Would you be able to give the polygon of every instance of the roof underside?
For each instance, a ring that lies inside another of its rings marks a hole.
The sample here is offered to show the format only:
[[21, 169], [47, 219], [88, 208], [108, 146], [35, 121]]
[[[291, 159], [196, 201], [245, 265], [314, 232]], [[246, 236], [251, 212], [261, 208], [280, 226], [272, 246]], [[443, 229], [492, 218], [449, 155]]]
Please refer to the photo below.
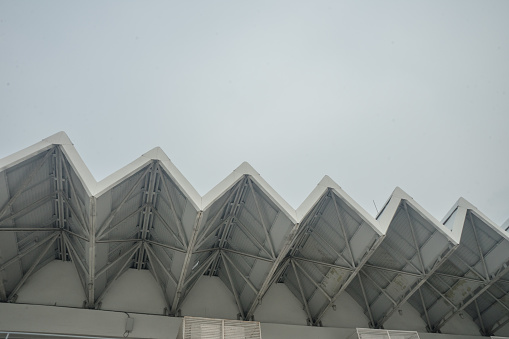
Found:
[[169, 314], [177, 314], [190, 291], [202, 275], [218, 276], [234, 295], [240, 319], [251, 319], [271, 284], [283, 282], [302, 304], [310, 325], [319, 325], [324, 315], [342, 293], [348, 293], [362, 308], [372, 327], [381, 328], [389, 317], [405, 303], [410, 303], [421, 315], [430, 331], [438, 331], [453, 317], [466, 311], [484, 334], [494, 334], [509, 321], [509, 241], [507, 235], [474, 208], [457, 207], [448, 218], [462, 228], [459, 245], [445, 232], [443, 225], [431, 219], [411, 198], [391, 197], [381, 216], [390, 221], [383, 235], [377, 220], [371, 219], [339, 189], [326, 186], [309, 206], [309, 210], [296, 223], [294, 219], [295, 211], [288, 211], [278, 196], [273, 196], [264, 181], [254, 171], [233, 177], [204, 210], [161, 159], [148, 159], [96, 196], [63, 146], [57, 144], [41, 148], [22, 160], [3, 167], [0, 176], [0, 300], [15, 302], [19, 290], [33, 273], [52, 260], [71, 261], [76, 267], [87, 299], [83, 305], [90, 308], [100, 308], [102, 299], [116, 280], [128, 269], [149, 270], [162, 289]]

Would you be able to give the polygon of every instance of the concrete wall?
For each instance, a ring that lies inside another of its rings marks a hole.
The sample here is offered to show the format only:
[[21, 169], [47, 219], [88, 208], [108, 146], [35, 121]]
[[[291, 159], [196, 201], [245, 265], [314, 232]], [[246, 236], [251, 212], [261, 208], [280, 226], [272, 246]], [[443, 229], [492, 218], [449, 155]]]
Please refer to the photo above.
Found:
[[[17, 331], [97, 336], [116, 337], [123, 337], [127, 315], [122, 312], [68, 308], [51, 306], [29, 305], [18, 304], [0, 303], [0, 331]], [[356, 329], [348, 328], [314, 327], [306, 326], [262, 323], [262, 339], [349, 339]], [[183, 319], [163, 316], [129, 313], [134, 320], [134, 328], [129, 338], [175, 339], [182, 320]], [[476, 339], [476, 336], [420, 333], [421, 339]]]
[[[70, 262], [53, 261], [31, 276], [18, 293], [17, 304], [0, 304], [0, 330], [47, 332], [98, 335], [117, 337], [123, 335], [126, 315], [123, 311], [128, 312], [135, 318], [135, 332], [130, 336], [142, 338], [174, 338], [180, 324], [180, 319], [163, 316], [166, 303], [163, 292], [148, 270], [129, 270], [119, 278], [105, 296], [101, 305], [101, 310], [81, 309], [85, 295], [74, 266]], [[336, 310], [330, 309], [325, 315], [322, 321], [324, 327], [320, 328], [305, 326], [307, 317], [301, 302], [288, 289], [285, 284], [274, 284], [268, 291], [255, 313], [255, 320], [261, 321], [265, 339], [276, 338], [347, 338], [355, 327], [368, 327], [368, 320], [361, 307], [346, 293], [340, 296], [336, 302]], [[181, 306], [182, 315], [186, 315], [232, 319], [237, 319], [238, 310], [233, 295], [218, 277], [201, 277]], [[411, 330], [421, 331], [425, 339], [440, 338], [474, 338], [480, 336], [478, 328], [466, 313], [463, 318], [457, 317], [448, 322], [442, 329], [443, 334], [458, 334], [451, 336], [425, 333], [425, 324], [416, 310], [407, 304], [401, 307], [402, 313], [395, 312], [384, 325], [388, 329]], [[250, 305], [243, 305], [246, 310]], [[38, 306], [32, 304], [47, 305]], [[507, 327], [502, 330], [508, 331]]]

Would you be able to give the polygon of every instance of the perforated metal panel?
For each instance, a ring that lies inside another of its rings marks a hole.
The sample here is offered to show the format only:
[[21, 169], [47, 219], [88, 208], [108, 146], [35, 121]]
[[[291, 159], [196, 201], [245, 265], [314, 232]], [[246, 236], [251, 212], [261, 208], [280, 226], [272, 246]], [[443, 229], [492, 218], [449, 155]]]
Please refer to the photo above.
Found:
[[389, 330], [367, 329], [361, 329], [357, 328], [357, 337], [360, 339], [420, 339], [418, 333], [413, 331], [399, 331]]
[[221, 319], [216, 319], [192, 317], [184, 317], [177, 339], [261, 339], [260, 322], [227, 320]]

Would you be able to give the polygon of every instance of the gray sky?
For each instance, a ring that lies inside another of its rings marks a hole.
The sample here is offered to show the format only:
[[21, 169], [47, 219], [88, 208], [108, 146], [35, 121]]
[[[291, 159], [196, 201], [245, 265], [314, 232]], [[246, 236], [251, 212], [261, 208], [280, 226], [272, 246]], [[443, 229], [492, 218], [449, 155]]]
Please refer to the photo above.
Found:
[[0, 158], [9, 155], [63, 129], [68, 135], [98, 181], [157, 145], [161, 147], [202, 196], [246, 160], [296, 209], [326, 173], [371, 214], [376, 215], [373, 199], [379, 209], [397, 185], [440, 220], [461, 195], [500, 225], [509, 217], [509, 1], [159, 1], [0, 1]]

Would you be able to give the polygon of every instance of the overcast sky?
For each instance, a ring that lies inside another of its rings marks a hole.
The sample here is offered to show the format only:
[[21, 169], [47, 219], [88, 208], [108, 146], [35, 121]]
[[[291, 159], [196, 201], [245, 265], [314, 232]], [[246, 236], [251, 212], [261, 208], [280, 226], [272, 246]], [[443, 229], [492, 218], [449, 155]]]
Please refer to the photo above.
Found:
[[0, 159], [61, 130], [66, 131], [95, 178], [99, 181], [154, 147], [160, 146], [202, 196], [246, 160], [296, 209], [324, 175], [328, 175], [371, 214], [376, 214], [373, 202], [380, 208], [397, 185], [440, 220], [461, 195], [500, 225], [509, 217], [509, 1], [124, 1], [0, 1]]

